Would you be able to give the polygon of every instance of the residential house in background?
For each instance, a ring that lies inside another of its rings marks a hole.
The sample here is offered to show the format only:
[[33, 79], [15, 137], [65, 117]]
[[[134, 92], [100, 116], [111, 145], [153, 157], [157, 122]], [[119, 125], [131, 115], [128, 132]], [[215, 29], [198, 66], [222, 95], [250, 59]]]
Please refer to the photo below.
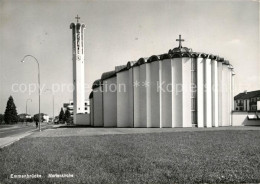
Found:
[[[67, 108], [73, 117], [74, 112], [73, 114], [74, 108], [74, 106], [73, 101], [68, 102], [70, 103], [64, 103], [63, 106], [65, 112], [67, 110]], [[90, 112], [90, 102], [87, 100], [85, 100], [85, 107], [83, 113], [85, 114], [89, 114]]]
[[257, 91], [249, 91], [251, 92], [246, 91], [242, 93], [240, 93], [234, 97], [234, 110], [237, 111], [256, 111], [260, 110], [260, 90], [255, 90]]

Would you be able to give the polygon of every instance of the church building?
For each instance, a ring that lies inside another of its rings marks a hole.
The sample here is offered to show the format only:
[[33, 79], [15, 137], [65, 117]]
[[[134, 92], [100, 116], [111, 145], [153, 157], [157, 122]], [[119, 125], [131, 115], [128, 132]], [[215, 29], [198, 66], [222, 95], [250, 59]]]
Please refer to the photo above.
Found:
[[90, 125], [96, 127], [156, 127], [160, 128], [169, 127], [208, 127], [231, 126], [231, 122], [233, 102], [233, 80], [234, 74], [232, 65], [222, 57], [216, 55], [204, 53], [194, 52], [190, 49], [182, 46], [183, 40], [180, 35], [178, 40], [179, 46], [170, 50], [166, 53], [159, 55], [153, 55], [147, 58], [141, 58], [136, 61], [130, 61], [122, 66], [116, 66], [114, 70], [103, 73], [100, 79], [96, 80], [93, 84], [90, 96]]

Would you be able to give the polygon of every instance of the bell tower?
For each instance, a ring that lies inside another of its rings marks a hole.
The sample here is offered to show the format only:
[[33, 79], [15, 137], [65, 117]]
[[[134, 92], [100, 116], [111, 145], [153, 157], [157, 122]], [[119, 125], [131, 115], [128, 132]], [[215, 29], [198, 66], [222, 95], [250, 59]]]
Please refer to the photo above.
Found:
[[70, 29], [72, 29], [72, 52], [73, 72], [73, 88], [74, 86], [73, 93], [73, 121], [75, 125], [77, 121], [76, 115], [80, 113], [85, 113], [85, 94], [84, 83], [85, 85], [84, 76], [85, 78], [84, 69], [84, 34], [85, 24], [78, 23], [80, 18], [77, 14], [76, 20], [77, 18], [77, 23], [71, 23], [70, 25]]

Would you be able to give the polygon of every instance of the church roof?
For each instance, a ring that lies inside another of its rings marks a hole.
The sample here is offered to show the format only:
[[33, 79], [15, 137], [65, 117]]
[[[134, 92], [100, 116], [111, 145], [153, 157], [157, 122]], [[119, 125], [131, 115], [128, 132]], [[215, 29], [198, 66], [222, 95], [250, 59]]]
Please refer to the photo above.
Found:
[[148, 58], [147, 62], [149, 63], [160, 60], [160, 57], [157, 55], [152, 55], [152, 56]]
[[255, 90], [257, 91], [253, 91], [240, 93], [234, 97], [235, 100], [246, 99], [248, 99], [256, 97], [260, 97], [260, 90]]
[[[217, 55], [210, 54], [197, 52], [193, 52], [191, 48], [183, 47], [182, 45], [183, 39], [181, 39], [181, 35], [179, 35], [179, 39], [176, 39], [176, 41], [179, 41], [179, 46], [169, 50], [168, 53], [166, 53], [159, 55], [153, 55], [147, 58], [148, 57], [144, 58], [143, 57], [136, 61], [128, 61], [126, 65], [124, 65], [116, 66], [114, 71], [112, 71], [106, 72], [102, 74], [101, 79], [97, 80], [93, 83], [92, 89], [93, 89], [102, 85], [102, 81], [111, 77], [117, 76], [116, 75], [116, 73], [128, 70], [133, 67], [139, 66], [146, 63], [149, 63], [161, 60], [176, 58], [188, 57], [195, 58], [199, 57], [201, 58], [215, 60], [229, 66], [230, 67], [228, 68], [233, 69], [233, 67], [228, 60], [226, 60], [222, 57], [220, 57]], [[80, 24], [78, 23], [75, 25], [74, 23], [70, 26], [76, 26]], [[232, 74], [236, 74], [233, 71], [233, 70], [232, 71]]]
[[171, 49], [167, 52], [170, 54], [179, 53], [184, 53], [182, 52], [186, 53], [185, 52], [187, 53], [192, 52], [192, 49], [190, 49], [186, 47], [178, 47]]
[[128, 69], [130, 66], [130, 68], [135, 65], [138, 61], [128, 61], [127, 65]]
[[97, 79], [99, 80], [95, 80], [92, 86], [92, 89], [94, 89], [102, 85], [102, 83], [101, 79]]
[[89, 99], [93, 98], [93, 92], [92, 90], [89, 96]]
[[[175, 40], [179, 42], [179, 46], [169, 50], [168, 53], [168, 54], [172, 54], [174, 57], [174, 54], [177, 58], [177, 56], [184, 57], [188, 57], [190, 56], [190, 52], [192, 52], [192, 49], [190, 49], [186, 47], [182, 47], [182, 42], [186, 40], [182, 39], [181, 40], [181, 35], [179, 35], [179, 39], [177, 39]], [[183, 54], [186, 53], [185, 55]]]
[[105, 80], [109, 78], [111, 78], [115, 76], [116, 76], [116, 74], [115, 70], [107, 72], [106, 72], [102, 74], [101, 79], [101, 80]]
[[115, 70], [116, 73], [126, 68], [128, 66], [126, 65], [119, 65], [121, 66], [117, 66], [116, 65]]
[[146, 63], [148, 58], [140, 58], [133, 66], [133, 67], [142, 65], [142, 64]]
[[228, 60], [224, 60], [223, 64], [227, 65], [231, 65], [230, 64]]

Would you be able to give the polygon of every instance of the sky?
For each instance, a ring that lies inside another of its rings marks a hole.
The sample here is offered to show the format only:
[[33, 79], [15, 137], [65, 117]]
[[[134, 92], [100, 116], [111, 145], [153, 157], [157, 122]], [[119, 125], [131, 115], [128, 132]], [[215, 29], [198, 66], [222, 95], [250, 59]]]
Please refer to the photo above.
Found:
[[[40, 66], [42, 94], [41, 99], [41, 112], [46, 113], [52, 116], [52, 96], [54, 94], [55, 110], [57, 116], [63, 104], [73, 99], [73, 93], [71, 89], [72, 81], [72, 35], [70, 27], [71, 22], [76, 22], [75, 17], [79, 14], [81, 23], [85, 23], [85, 81], [87, 86], [91, 86], [94, 80], [99, 79], [103, 72], [113, 70], [115, 66], [125, 64], [129, 61], [137, 60], [142, 57], [148, 57], [152, 55], [167, 53], [171, 49], [178, 46], [176, 40], [180, 33], [185, 40], [182, 44], [196, 52], [203, 52], [218, 55], [225, 58], [234, 66], [235, 76], [235, 93], [260, 89], [259, 22], [259, 1], [240, 0], [227, 0], [213, 1], [197, 0], [179, 1], [175, 0], [169, 1], [152, 1], [144, 0], [134, 1], [126, 0], [122, 1], [58, 0], [0, 0], [0, 94], [0, 113], [4, 113], [8, 97], [12, 94], [18, 113], [25, 113], [26, 99], [32, 99], [32, 102], [28, 101], [28, 114], [34, 114], [38, 112], [38, 91], [33, 89], [37, 83], [37, 64], [32, 58], [26, 58], [25, 63], [21, 63], [22, 58], [28, 54], [35, 56], [39, 62]], [[90, 94], [90, 89], [86, 88], [86, 98]], [[53, 94], [48, 89], [53, 89]]]

